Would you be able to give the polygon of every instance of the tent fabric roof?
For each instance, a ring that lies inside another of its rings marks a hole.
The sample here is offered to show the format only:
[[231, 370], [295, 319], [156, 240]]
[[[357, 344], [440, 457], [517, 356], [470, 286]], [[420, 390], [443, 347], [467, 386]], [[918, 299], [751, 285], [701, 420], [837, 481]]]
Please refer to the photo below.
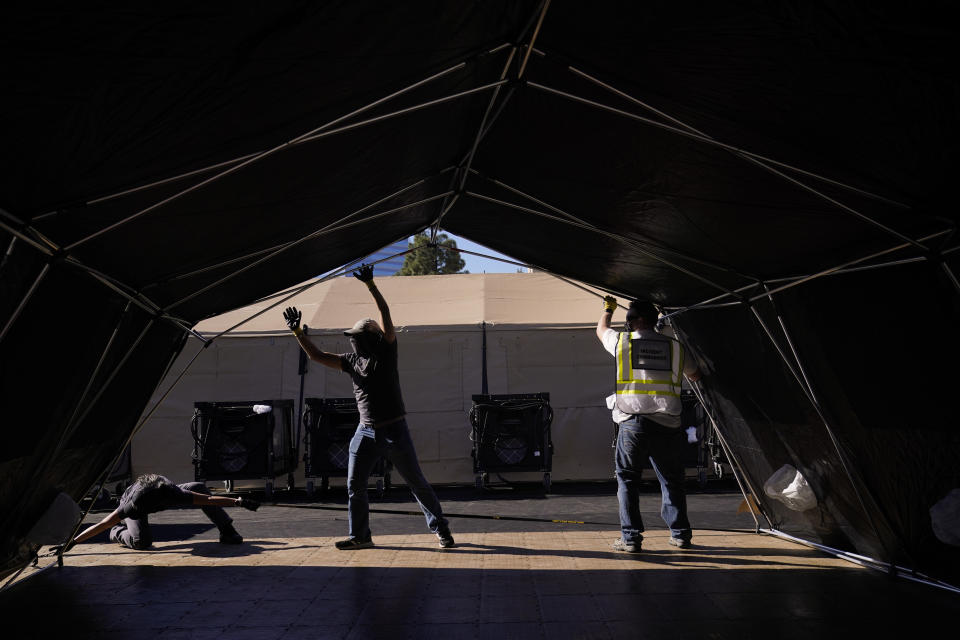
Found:
[[[493, 327], [500, 325], [524, 325], [536, 327], [586, 326], [595, 324], [602, 308], [598, 298], [605, 294], [597, 290], [590, 291], [547, 274], [537, 273], [500, 273], [494, 274], [460, 274], [377, 278], [376, 283], [390, 306], [391, 318], [399, 328], [477, 326], [484, 322]], [[315, 331], [337, 331], [351, 327], [361, 317], [380, 317], [368, 291], [352, 277], [335, 277], [302, 292], [272, 310], [252, 319], [228, 334], [237, 336], [289, 332], [280, 310], [295, 305], [303, 314], [303, 323]], [[222, 332], [274, 303], [275, 298], [201, 321], [194, 329], [205, 335]]]

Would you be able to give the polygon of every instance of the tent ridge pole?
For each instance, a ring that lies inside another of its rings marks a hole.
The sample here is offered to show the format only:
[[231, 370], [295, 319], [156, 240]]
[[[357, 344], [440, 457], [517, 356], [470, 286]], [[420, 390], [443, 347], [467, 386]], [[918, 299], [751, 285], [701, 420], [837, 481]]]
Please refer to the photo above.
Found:
[[[765, 161], [770, 161], [770, 159], [748, 151], [744, 149], [715, 140], [709, 137], [666, 124], [588, 99], [534, 82], [528, 81], [528, 85], [541, 90], [626, 117], [703, 143], [721, 148], [734, 153]], [[766, 169], [801, 188], [823, 199], [864, 222], [880, 229], [888, 234], [912, 244], [923, 247], [907, 236], [880, 222], [786, 174], [767, 165]]]
[[[747, 152], [739, 151], [734, 153], [738, 156], [756, 163], [766, 168], [766, 162], [850, 191], [904, 209], [911, 209], [909, 205], [842, 182], [771, 158], [763, 158]], [[568, 66], [568, 70], [609, 91], [696, 134], [712, 138], [707, 134], [653, 106], [599, 79], [584, 71], [573, 66]]]
[[466, 62], [462, 62], [361, 107], [349, 113], [339, 117], [294, 138], [255, 155], [229, 168], [141, 210], [123, 219], [113, 223], [67, 246], [65, 250], [70, 250], [106, 233], [141, 216], [219, 179], [233, 173], [246, 166], [270, 156], [279, 151], [296, 144], [304, 139], [339, 123], [349, 118], [364, 112], [407, 92], [466, 66]]
[[[399, 211], [424, 204], [449, 195], [451, 191], [398, 207], [355, 221], [341, 224], [342, 221], [350, 218], [360, 212], [356, 212], [344, 218], [306, 236], [273, 253], [245, 266], [213, 283], [207, 285], [167, 306], [167, 310], [174, 308], [187, 301], [229, 280], [302, 242], [316, 238], [331, 232], [340, 230], [368, 222]], [[363, 210], [368, 209], [378, 203], [374, 203]]]
[[[488, 130], [487, 123], [507, 76], [511, 64], [517, 52], [517, 46], [512, 46], [499, 76], [499, 82], [488, 102], [478, 128], [477, 133], [466, 156], [461, 160], [457, 170], [451, 179], [451, 189], [456, 189], [457, 195], [447, 208], [445, 200], [441, 207], [441, 211], [431, 229], [430, 242], [434, 245], [444, 215], [448, 212], [464, 188], [477, 150], [482, 139]], [[490, 123], [491, 128], [493, 123], [500, 114], [504, 105], [509, 101], [513, 94], [513, 90], [509, 90], [504, 98]]]

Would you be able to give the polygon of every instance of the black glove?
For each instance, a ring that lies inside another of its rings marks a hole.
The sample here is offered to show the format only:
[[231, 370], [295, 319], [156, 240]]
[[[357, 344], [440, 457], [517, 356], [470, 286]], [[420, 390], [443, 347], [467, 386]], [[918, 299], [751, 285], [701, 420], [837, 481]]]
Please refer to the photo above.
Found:
[[373, 265], [361, 265], [361, 267], [356, 271], [353, 274], [357, 279], [366, 284], [372, 283], [373, 279], [373, 275], [374, 269]]
[[260, 506], [260, 502], [251, 498], [245, 498], [241, 497], [239, 506], [251, 511], [256, 511]]
[[289, 307], [283, 312], [283, 316], [290, 330], [295, 332], [300, 329], [302, 314], [296, 307]]

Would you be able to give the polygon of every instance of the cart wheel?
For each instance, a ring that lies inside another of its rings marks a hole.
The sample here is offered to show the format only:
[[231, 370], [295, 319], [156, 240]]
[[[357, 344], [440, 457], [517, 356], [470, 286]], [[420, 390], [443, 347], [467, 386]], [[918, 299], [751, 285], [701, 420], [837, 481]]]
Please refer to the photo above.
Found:
[[311, 498], [313, 497], [315, 488], [314, 482], [311, 478], [306, 481], [306, 492], [308, 497]]
[[551, 474], [547, 471], [543, 476], [543, 484], [545, 492], [549, 493], [551, 488]]
[[715, 461], [714, 466], [715, 474], [718, 480], [722, 479], [723, 475], [723, 467], [722, 463], [716, 462]]
[[384, 482], [383, 478], [379, 478], [381, 479], [377, 479], [376, 484], [377, 497], [381, 499], [384, 495]]
[[324, 475], [321, 479], [321, 492], [325, 494], [329, 489], [329, 477]]
[[265, 498], [269, 500], [272, 498], [273, 490], [273, 480], [267, 480], [265, 484]]
[[233, 480], [224, 480], [223, 482], [225, 490], [225, 491], [229, 492], [233, 492], [234, 488]]

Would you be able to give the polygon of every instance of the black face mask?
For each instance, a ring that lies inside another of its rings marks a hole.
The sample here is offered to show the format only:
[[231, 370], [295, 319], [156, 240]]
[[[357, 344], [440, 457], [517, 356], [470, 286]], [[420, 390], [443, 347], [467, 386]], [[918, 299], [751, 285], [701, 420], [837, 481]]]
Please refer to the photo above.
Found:
[[365, 358], [372, 358], [382, 339], [382, 335], [368, 332], [364, 332], [350, 337], [350, 342], [353, 352], [358, 355]]

